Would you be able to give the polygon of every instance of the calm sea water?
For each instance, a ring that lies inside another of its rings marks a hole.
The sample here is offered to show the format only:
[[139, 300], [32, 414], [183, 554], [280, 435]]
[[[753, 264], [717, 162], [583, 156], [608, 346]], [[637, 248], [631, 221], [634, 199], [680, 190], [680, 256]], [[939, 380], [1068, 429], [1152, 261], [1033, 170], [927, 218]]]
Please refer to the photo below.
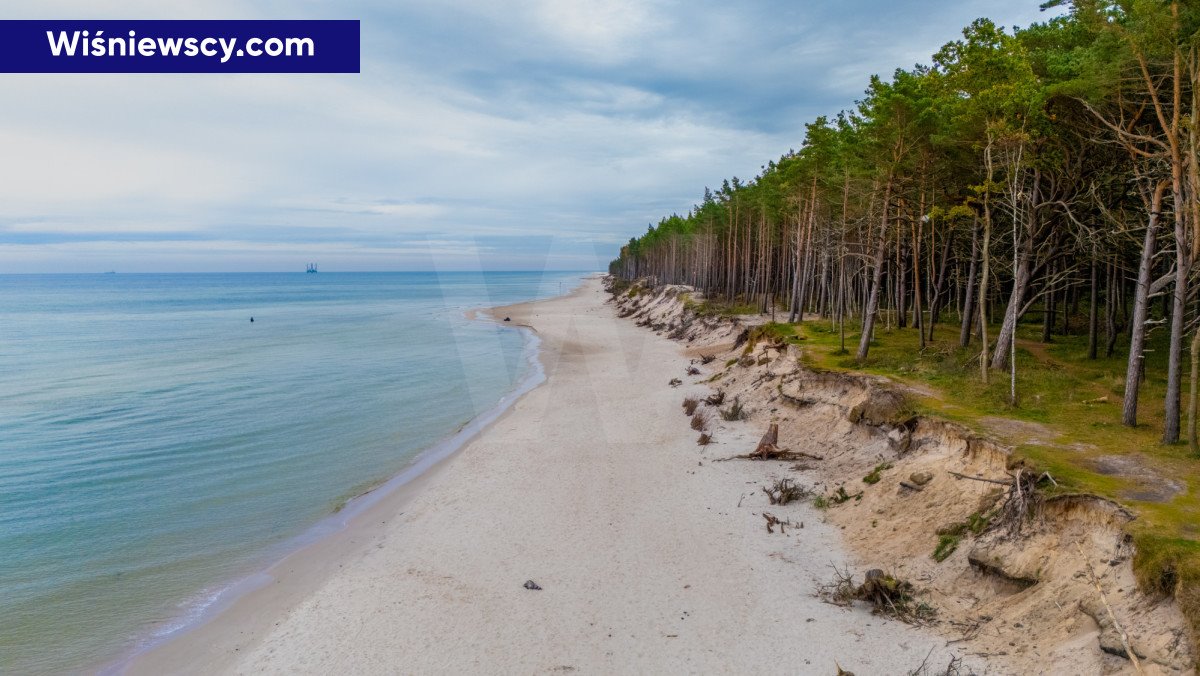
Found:
[[555, 295], [578, 284], [579, 273], [303, 273], [271, 274], [0, 276], [0, 673], [51, 673], [98, 667], [131, 647], [173, 628], [233, 580], [267, 564], [315, 523], [364, 491], [404, 469], [421, 452], [500, 400], [526, 375], [525, 338], [519, 331], [464, 319], [463, 310]]

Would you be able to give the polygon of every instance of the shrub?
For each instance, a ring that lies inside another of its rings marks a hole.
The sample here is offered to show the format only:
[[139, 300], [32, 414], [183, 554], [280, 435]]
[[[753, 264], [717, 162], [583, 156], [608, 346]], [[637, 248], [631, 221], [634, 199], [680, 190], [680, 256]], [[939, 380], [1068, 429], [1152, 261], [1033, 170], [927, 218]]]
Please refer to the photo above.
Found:
[[705, 409], [698, 409], [691, 417], [691, 428], [694, 430], [703, 432], [707, 430], [709, 424], [711, 419], [711, 414]]
[[748, 413], [741, 404], [739, 398], [735, 397], [734, 401], [729, 408], [720, 410], [721, 417], [727, 421], [736, 421], [748, 419]]
[[683, 400], [682, 405], [686, 415], [692, 416], [695, 412], [700, 403], [698, 399], [694, 397], [688, 397]]
[[796, 484], [793, 479], [785, 478], [776, 481], [771, 488], [765, 487], [761, 488], [767, 495], [772, 505], [785, 505], [791, 502], [805, 498], [809, 493], [806, 489]]

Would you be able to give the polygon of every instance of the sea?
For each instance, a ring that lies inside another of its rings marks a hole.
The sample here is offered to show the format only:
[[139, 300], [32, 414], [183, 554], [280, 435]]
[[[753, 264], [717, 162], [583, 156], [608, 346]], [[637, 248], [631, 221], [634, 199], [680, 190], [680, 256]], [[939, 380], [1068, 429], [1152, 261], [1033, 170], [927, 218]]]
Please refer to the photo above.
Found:
[[243, 581], [328, 530], [330, 520], [377, 487], [414, 473], [436, 448], [446, 454], [481, 417], [493, 416], [538, 377], [535, 336], [510, 325], [467, 318], [471, 309], [555, 296], [577, 287], [585, 273], [519, 272], [181, 274], [0, 275], [0, 674], [93, 672], [197, 623]]

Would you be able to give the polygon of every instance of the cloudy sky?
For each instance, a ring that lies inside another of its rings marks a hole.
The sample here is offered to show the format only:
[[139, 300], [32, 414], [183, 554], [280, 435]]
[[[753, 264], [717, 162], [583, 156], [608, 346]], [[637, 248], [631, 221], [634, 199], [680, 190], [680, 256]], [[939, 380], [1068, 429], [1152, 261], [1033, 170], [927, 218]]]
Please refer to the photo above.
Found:
[[325, 270], [600, 269], [624, 242], [670, 211], [686, 211], [708, 186], [730, 176], [752, 177], [763, 163], [800, 144], [804, 123], [850, 106], [872, 75], [921, 62], [974, 18], [985, 15], [1007, 26], [1044, 20], [1035, 0], [741, 0], [403, 0], [283, 1], [42, 0], [4, 9], [0, 18], [223, 19], [340, 18], [362, 20], [361, 75], [0, 75], [0, 272], [297, 270], [314, 260]]

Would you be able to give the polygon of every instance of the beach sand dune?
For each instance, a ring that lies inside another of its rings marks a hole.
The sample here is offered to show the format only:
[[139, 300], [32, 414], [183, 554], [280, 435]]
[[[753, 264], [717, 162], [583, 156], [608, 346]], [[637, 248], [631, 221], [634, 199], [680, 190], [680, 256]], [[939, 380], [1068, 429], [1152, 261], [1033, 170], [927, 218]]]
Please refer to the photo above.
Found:
[[[617, 317], [595, 278], [567, 297], [494, 310], [494, 315], [537, 330], [547, 379], [462, 450], [416, 483], [376, 504], [342, 532], [290, 557], [271, 571], [272, 585], [244, 597], [214, 620], [137, 659], [129, 666], [130, 673], [643, 673], [712, 672], [834, 674], [835, 662], [859, 675], [905, 673], [923, 662], [944, 666], [950, 653], [933, 633], [824, 603], [813, 592], [845, 561], [836, 530], [808, 505], [769, 507], [760, 487], [785, 468], [756, 463], [711, 461], [750, 450], [762, 430], [748, 423], [724, 423], [716, 444], [701, 448], [680, 407], [684, 395], [707, 392], [683, 374], [688, 362], [679, 345]], [[805, 526], [767, 534], [763, 508]], [[673, 377], [690, 381], [677, 389], [667, 385]], [[526, 580], [536, 581], [542, 590], [525, 589]]]

